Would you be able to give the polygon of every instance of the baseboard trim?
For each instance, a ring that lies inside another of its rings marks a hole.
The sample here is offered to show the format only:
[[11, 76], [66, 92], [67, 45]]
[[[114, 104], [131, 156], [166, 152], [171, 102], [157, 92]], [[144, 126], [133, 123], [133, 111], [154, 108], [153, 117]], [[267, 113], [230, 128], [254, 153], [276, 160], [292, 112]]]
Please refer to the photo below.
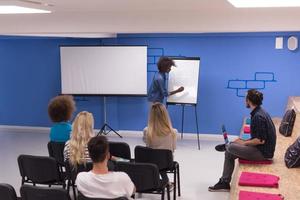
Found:
[[[224, 141], [222, 134], [214, 134], [200, 133], [199, 136], [200, 142], [201, 140], [210, 141]], [[118, 131], [118, 133], [125, 137], [142, 137], [142, 131], [137, 131], [125, 130], [121, 130], [123, 131]], [[183, 135], [183, 139], [193, 140], [197, 140], [197, 134], [195, 133], [184, 133]], [[229, 140], [232, 141], [238, 137], [235, 135], [229, 135]], [[112, 137], [118, 137], [116, 134], [112, 133], [108, 135]], [[181, 133], [178, 133], [177, 135], [177, 139], [180, 139], [181, 137]]]
[[10, 132], [19, 133], [49, 133], [50, 131], [50, 127], [45, 127], [29, 126], [20, 126], [4, 125], [0, 125], [0, 131]]
[[[36, 133], [49, 134], [50, 131], [50, 127], [45, 127], [25, 126], [18, 126], [4, 125], [0, 125], [0, 131], [2, 132], [11, 133], [9, 132], [18, 133]], [[224, 137], [220, 134], [206, 134], [202, 133], [198, 135], [201, 142], [201, 140], [210, 141], [218, 141], [222, 142]], [[142, 131], [122, 130], [118, 131], [118, 132], [121, 136], [125, 137], [136, 138], [141, 137], [143, 136]], [[193, 133], [184, 133], [183, 135], [183, 139], [193, 140], [197, 140], [197, 134]], [[107, 135], [110, 137], [118, 137], [116, 138], [120, 137], [118, 136], [112, 132], [111, 132]], [[228, 139], [232, 141], [238, 137], [234, 135], [230, 135]], [[181, 137], [181, 133], [178, 133], [177, 138], [180, 139]], [[99, 133], [99, 129], [95, 129], [95, 133]]]

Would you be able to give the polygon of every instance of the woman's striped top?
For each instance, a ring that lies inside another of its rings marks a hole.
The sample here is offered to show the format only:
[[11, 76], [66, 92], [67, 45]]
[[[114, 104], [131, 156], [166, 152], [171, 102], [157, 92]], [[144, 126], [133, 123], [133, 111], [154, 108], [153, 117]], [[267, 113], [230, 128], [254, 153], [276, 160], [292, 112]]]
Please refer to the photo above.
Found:
[[[70, 140], [68, 140], [65, 145], [64, 152], [64, 159], [65, 161], [69, 160], [71, 152], [70, 145]], [[91, 158], [90, 158], [88, 150], [87, 145], [83, 148], [85, 148], [84, 157], [81, 159], [85, 159], [87, 163], [88, 162], [92, 162]]]

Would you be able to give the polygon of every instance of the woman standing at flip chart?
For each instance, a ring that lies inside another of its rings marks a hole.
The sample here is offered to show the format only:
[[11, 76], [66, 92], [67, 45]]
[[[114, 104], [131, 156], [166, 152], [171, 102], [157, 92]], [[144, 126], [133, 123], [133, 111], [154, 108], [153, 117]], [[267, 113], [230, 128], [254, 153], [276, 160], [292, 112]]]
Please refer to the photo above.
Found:
[[176, 90], [169, 92], [168, 93], [166, 84], [167, 80], [167, 73], [171, 72], [171, 67], [175, 65], [174, 61], [170, 58], [166, 57], [160, 57], [159, 61], [158, 61], [157, 65], [159, 72], [155, 74], [152, 82], [149, 89], [148, 94], [148, 100], [151, 104], [152, 103], [158, 102], [163, 103], [165, 97], [184, 91], [184, 87], [180, 87]]

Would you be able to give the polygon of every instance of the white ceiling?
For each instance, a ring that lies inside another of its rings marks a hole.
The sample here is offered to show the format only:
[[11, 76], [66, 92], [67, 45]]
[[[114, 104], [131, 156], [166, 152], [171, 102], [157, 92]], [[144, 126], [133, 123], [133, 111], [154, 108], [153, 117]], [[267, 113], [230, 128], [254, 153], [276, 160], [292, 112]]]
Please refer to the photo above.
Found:
[[[300, 8], [235, 8], [225, 0], [31, 0], [34, 2], [24, 2], [25, 0], [0, 0], [0, 4], [4, 5], [11, 4], [43, 9], [51, 10], [52, 14], [30, 14], [8, 15], [0, 15], [0, 34], [18, 35], [18, 34], [75, 36], [98, 37], [106, 37], [116, 33], [170, 33], [239, 32], [292, 31], [300, 31]], [[38, 2], [51, 4], [54, 6], [49, 6], [39, 5]]]

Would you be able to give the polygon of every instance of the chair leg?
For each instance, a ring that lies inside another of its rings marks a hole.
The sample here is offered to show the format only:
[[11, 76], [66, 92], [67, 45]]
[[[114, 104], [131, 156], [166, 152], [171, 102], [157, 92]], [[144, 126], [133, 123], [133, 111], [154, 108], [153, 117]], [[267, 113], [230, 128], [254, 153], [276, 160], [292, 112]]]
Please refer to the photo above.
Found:
[[70, 184], [71, 184], [69, 180], [67, 182], [67, 191], [70, 192]]
[[177, 180], [178, 192], [178, 196], [181, 196], [180, 183], [180, 177], [179, 164], [177, 166], [176, 172], [177, 170]]
[[165, 186], [162, 190], [161, 200], [164, 200], [165, 192]]
[[176, 194], [177, 180], [177, 168], [175, 167], [173, 174], [174, 178], [173, 183], [174, 181], [173, 195], [173, 200], [176, 200]]
[[74, 200], [77, 200], [77, 197], [75, 185], [76, 184], [72, 183], [73, 194], [74, 196]]
[[170, 186], [171, 185], [167, 184], [167, 200], [170, 200]]

